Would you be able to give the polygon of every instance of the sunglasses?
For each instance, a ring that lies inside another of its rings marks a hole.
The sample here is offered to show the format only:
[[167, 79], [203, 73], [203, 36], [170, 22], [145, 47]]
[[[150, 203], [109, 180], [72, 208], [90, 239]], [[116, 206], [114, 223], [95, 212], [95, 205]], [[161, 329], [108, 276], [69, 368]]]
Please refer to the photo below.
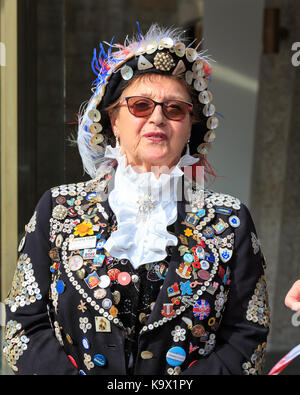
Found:
[[140, 117], [142, 118], [149, 117], [153, 112], [156, 106], [161, 105], [163, 113], [168, 119], [176, 121], [180, 121], [184, 119], [188, 113], [191, 113], [193, 109], [193, 105], [194, 104], [178, 100], [169, 100], [162, 102], [157, 102], [147, 97], [139, 96], [134, 96], [130, 97], [126, 97], [120, 100], [119, 104], [126, 101], [129, 112], [136, 117]]

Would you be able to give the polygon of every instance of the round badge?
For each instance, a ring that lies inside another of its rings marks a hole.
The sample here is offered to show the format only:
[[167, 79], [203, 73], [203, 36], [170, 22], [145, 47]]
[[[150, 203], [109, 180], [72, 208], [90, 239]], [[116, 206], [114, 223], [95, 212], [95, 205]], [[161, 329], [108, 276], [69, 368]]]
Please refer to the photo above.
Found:
[[120, 270], [115, 268], [114, 269], [110, 269], [107, 273], [111, 280], [112, 281], [117, 280], [118, 276], [120, 272]]
[[56, 285], [56, 289], [59, 294], [62, 294], [63, 293], [65, 289], [65, 285], [63, 281], [62, 280], [58, 280], [60, 281], [57, 281]]
[[101, 367], [105, 365], [106, 363], [106, 358], [101, 354], [96, 354], [95, 356], [94, 354], [93, 360], [96, 365]]
[[194, 325], [191, 329], [192, 335], [195, 337], [200, 337], [205, 335], [205, 330], [204, 326], [200, 325], [201, 324], [198, 324]]
[[189, 262], [187, 263], [192, 263], [194, 259], [192, 254], [188, 253], [185, 253], [183, 257], [183, 260]]
[[107, 275], [103, 275], [101, 276], [100, 277], [99, 287], [101, 288], [107, 288], [110, 284], [111, 281], [109, 276]]
[[182, 347], [180, 347], [176, 346], [169, 349], [166, 355], [166, 360], [169, 365], [174, 366], [178, 366], [182, 364], [185, 361], [186, 357], [186, 353]]
[[202, 299], [200, 300], [198, 300], [193, 307], [193, 312], [194, 316], [200, 320], [204, 320], [205, 319], [209, 316], [211, 308], [210, 309], [210, 305], [206, 300]]
[[210, 238], [214, 236], [214, 231], [212, 227], [211, 226], [207, 226], [202, 232], [202, 233], [205, 237]]
[[207, 270], [209, 269], [209, 265], [210, 265], [208, 261], [204, 260], [201, 260], [200, 263], [201, 267], [203, 270]]
[[75, 271], [79, 270], [83, 265], [83, 258], [79, 255], [73, 255], [73, 256], [69, 258], [69, 262], [68, 262], [70, 270]]
[[107, 294], [105, 289], [101, 288], [99, 288], [95, 290], [94, 293], [94, 297], [97, 299], [103, 299], [106, 295]]
[[85, 350], [87, 350], [91, 347], [90, 346], [88, 339], [84, 337], [83, 339], [82, 337], [82, 346], [83, 346]]
[[139, 280], [139, 276], [135, 274], [133, 274], [131, 278], [131, 279], [133, 283], [137, 283]]
[[238, 227], [240, 224], [240, 220], [237, 216], [233, 215], [231, 216], [230, 216], [228, 220], [230, 225], [233, 227]]
[[112, 305], [112, 301], [110, 299], [106, 298], [104, 299], [103, 299], [102, 303], [102, 307], [105, 309], [109, 309]]
[[203, 247], [199, 246], [198, 246], [195, 251], [196, 254], [199, 259], [203, 259], [205, 255], [205, 252]]
[[131, 281], [131, 277], [129, 273], [127, 272], [120, 272], [118, 276], [118, 280], [119, 284], [124, 286], [128, 285]]

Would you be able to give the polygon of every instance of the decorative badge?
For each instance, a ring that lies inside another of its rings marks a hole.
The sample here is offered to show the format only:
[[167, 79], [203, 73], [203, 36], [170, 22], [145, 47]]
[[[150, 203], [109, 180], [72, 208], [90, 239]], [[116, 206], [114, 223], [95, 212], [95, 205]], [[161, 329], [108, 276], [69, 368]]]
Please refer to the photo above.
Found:
[[186, 354], [183, 348], [181, 347], [173, 347], [169, 349], [166, 355], [166, 360], [169, 365], [174, 366], [178, 366], [182, 364], [185, 360], [186, 358]]
[[96, 272], [92, 272], [94, 273], [89, 274], [84, 280], [88, 287], [91, 289], [95, 288], [100, 282], [100, 279]]
[[214, 228], [216, 234], [220, 234], [224, 232], [224, 231], [230, 226], [226, 223], [220, 218], [216, 224], [211, 226]]
[[201, 299], [196, 302], [193, 308], [193, 312], [194, 316], [200, 320], [202, 320], [206, 319], [209, 315], [211, 310], [210, 305], [205, 299]]
[[222, 262], [226, 263], [227, 262], [231, 259], [233, 251], [227, 248], [220, 248], [219, 251], [220, 257], [222, 261]]
[[190, 264], [191, 263], [186, 262], [179, 264], [179, 268], [176, 269], [176, 273], [182, 278], [188, 279], [191, 278], [191, 274], [193, 269], [192, 268]]
[[96, 318], [95, 316], [95, 326], [96, 332], [111, 332], [111, 325], [110, 321], [106, 318], [101, 316], [97, 316]]
[[175, 314], [175, 310], [173, 308], [173, 304], [171, 303], [166, 303], [164, 304], [163, 305], [163, 310], [161, 310], [161, 314], [166, 317], [170, 317], [174, 315]]
[[173, 297], [180, 294], [180, 292], [179, 288], [178, 283], [174, 283], [174, 284], [168, 287], [167, 289], [167, 293], [169, 297]]
[[187, 213], [185, 220], [181, 223], [188, 226], [189, 226], [193, 228], [196, 226], [200, 219], [195, 213]]

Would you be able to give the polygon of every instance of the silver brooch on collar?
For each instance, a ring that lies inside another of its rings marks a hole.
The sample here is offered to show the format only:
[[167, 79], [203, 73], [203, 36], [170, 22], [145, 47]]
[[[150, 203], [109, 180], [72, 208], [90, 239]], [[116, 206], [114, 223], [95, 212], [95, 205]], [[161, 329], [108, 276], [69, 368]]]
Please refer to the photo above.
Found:
[[137, 222], [143, 221], [144, 223], [146, 220], [148, 215], [153, 211], [157, 204], [157, 201], [150, 195], [146, 194], [142, 197], [137, 200], [138, 205]]

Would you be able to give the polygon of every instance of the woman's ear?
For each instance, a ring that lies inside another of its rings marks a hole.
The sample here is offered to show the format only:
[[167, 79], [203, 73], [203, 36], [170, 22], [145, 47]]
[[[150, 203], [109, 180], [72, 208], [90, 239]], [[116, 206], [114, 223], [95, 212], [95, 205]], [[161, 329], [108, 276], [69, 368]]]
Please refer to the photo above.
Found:
[[118, 111], [114, 110], [110, 110], [108, 114], [110, 119], [111, 127], [114, 135], [117, 136], [118, 134]]

